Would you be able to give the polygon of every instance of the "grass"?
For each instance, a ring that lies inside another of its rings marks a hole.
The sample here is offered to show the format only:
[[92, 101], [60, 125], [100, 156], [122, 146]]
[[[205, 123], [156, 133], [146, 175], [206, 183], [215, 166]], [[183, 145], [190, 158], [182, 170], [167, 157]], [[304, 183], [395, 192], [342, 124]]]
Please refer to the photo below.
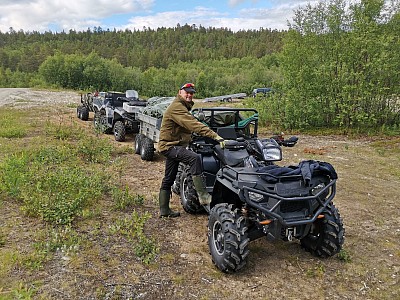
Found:
[[123, 219], [117, 219], [114, 224], [110, 228], [111, 234], [120, 234], [126, 237], [133, 247], [135, 253], [146, 265], [153, 261], [155, 257], [158, 253], [159, 249], [155, 240], [146, 236], [144, 232], [144, 228], [147, 220], [150, 218], [150, 214], [146, 212], [142, 214], [134, 210], [130, 216]]
[[396, 137], [392, 138], [382, 138], [378, 140], [373, 142], [371, 146], [376, 149], [376, 151], [380, 154], [384, 156], [388, 155], [392, 155], [395, 158], [399, 159], [400, 157], [400, 139], [399, 137]]
[[27, 136], [27, 124], [21, 123], [16, 122], [16, 120], [20, 120], [24, 118], [24, 115], [22, 111], [17, 111], [9, 109], [5, 109], [0, 112], [0, 138], [21, 138]]
[[[24, 249], [17, 250], [17, 246], [6, 229], [0, 230], [0, 262], [2, 266], [0, 273], [0, 299], [33, 299], [37, 289], [26, 283], [15, 284], [9, 279], [14, 269], [20, 268], [28, 272], [39, 271], [59, 253], [65, 256], [72, 256], [89, 251], [84, 247], [90, 247], [91, 243], [86, 242], [86, 238], [77, 228], [83, 225], [101, 223], [101, 204], [110, 203], [114, 210], [124, 212], [134, 209], [133, 213], [125, 218], [114, 223], [120, 228], [113, 233], [129, 240], [139, 260], [146, 264], [150, 264], [158, 253], [157, 241], [145, 234], [144, 229], [150, 214], [135, 212], [144, 204], [144, 197], [130, 192], [127, 186], [120, 181], [122, 163], [119, 156], [129, 150], [114, 147], [109, 141], [86, 134], [78, 124], [61, 112], [54, 118], [48, 117], [43, 110], [37, 109], [23, 111], [0, 108], [0, 115], [0, 193], [1, 197], [0, 208], [12, 203], [18, 205], [23, 218], [30, 218], [33, 223], [40, 225], [41, 229], [29, 233], [34, 242]], [[96, 236], [103, 233], [94, 227], [90, 232]]]
[[[249, 265], [237, 274], [227, 275], [213, 267], [208, 253], [206, 237], [198, 233], [205, 232], [206, 216], [192, 216], [184, 213], [179, 219], [163, 220], [151, 216], [157, 206], [158, 178], [151, 177], [145, 184], [147, 199], [128, 188], [137, 185], [136, 174], [155, 174], [153, 166], [162, 170], [161, 162], [142, 163], [132, 157], [132, 148], [109, 141], [113, 138], [105, 135], [98, 137], [81, 122], [62, 111], [52, 115], [45, 108], [35, 108], [22, 114], [16, 111], [12, 119], [6, 116], [7, 126], [24, 131], [24, 135], [0, 138], [0, 272], [0, 299], [44, 299], [93, 297], [97, 299], [161, 298], [153, 295], [184, 299], [195, 296], [199, 299], [233, 299], [245, 294], [252, 298], [327, 298], [333, 295], [339, 298], [397, 299], [399, 294], [397, 281], [400, 252], [397, 246], [397, 205], [399, 167], [398, 142], [395, 137], [357, 139], [333, 145], [324, 156], [308, 153], [306, 157], [331, 161], [340, 173], [335, 203], [340, 210], [346, 229], [345, 248], [333, 259], [320, 259], [302, 251], [295, 245], [282, 242], [273, 244], [261, 240], [252, 242]], [[301, 140], [296, 147], [283, 150], [294, 159], [304, 158], [307, 139]], [[13, 110], [0, 110], [0, 116], [14, 114]], [[224, 287], [235, 285], [235, 289], [224, 289]], [[312, 148], [319, 148], [318, 144], [312, 144]], [[179, 205], [175, 197], [173, 205]], [[183, 250], [188, 256], [182, 257]]]

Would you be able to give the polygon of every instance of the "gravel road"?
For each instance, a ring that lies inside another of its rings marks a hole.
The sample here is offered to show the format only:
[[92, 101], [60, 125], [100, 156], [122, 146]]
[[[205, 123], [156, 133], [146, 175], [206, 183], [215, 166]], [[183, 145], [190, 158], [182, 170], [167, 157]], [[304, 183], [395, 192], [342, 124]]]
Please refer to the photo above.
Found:
[[36, 90], [28, 88], [0, 88], [0, 106], [4, 106], [21, 107], [25, 108], [28, 107], [39, 106], [47, 103], [50, 104], [56, 104], [60, 103], [67, 104], [74, 104], [78, 103], [79, 99], [79, 93], [75, 92], [65, 92], [42, 90]]

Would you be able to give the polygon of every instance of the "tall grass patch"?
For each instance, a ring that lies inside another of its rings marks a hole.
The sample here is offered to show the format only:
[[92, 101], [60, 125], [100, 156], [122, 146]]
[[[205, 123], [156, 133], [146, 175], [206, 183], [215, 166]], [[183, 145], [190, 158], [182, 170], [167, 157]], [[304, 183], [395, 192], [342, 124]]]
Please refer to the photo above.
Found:
[[21, 138], [26, 136], [28, 131], [28, 125], [24, 120], [22, 116], [22, 112], [19, 111], [6, 109], [0, 111], [0, 137], [7, 138]]
[[52, 224], [70, 224], [77, 216], [81, 215], [82, 209], [95, 202], [107, 190], [108, 184], [107, 177], [100, 172], [94, 172], [95, 168], [87, 169], [86, 165], [79, 162], [71, 149], [63, 146], [43, 146], [43, 148], [26, 152], [23, 151], [19, 153], [11, 155], [3, 162], [0, 168], [0, 177], [1, 189], [8, 195], [22, 202], [22, 209], [27, 215], [39, 217]]
[[[0, 205], [5, 206], [9, 202], [18, 203], [18, 208], [24, 215], [38, 219], [44, 226], [42, 230], [25, 229], [29, 232], [29, 241], [18, 249], [12, 244], [12, 238], [0, 229], [0, 264], [5, 266], [5, 270], [0, 270], [0, 274], [6, 279], [17, 268], [29, 272], [45, 268], [47, 263], [58, 254], [66, 257], [75, 258], [86, 251], [87, 243], [86, 230], [81, 231], [81, 226], [93, 227], [93, 223], [109, 221], [102, 214], [104, 210], [109, 209], [126, 217], [115, 222], [115, 233], [124, 236], [132, 246], [137, 257], [145, 264], [150, 263], [158, 253], [157, 241], [144, 233], [144, 227], [150, 217], [148, 213], [140, 214], [135, 211], [131, 216], [131, 211], [144, 203], [145, 197], [131, 193], [127, 186], [122, 183], [122, 175], [124, 171], [124, 156], [132, 150], [128, 148], [116, 147], [106, 139], [93, 135], [69, 116], [55, 115], [37, 108], [28, 111], [6, 110], [0, 107], [0, 121], [2, 126], [0, 134]], [[0, 286], [7, 286], [7, 295], [16, 290], [10, 282], [0, 281]], [[95, 240], [99, 233], [94, 230], [90, 232]], [[6, 220], [11, 227], [13, 220]], [[10, 134], [19, 130], [22, 134]], [[13, 251], [8, 252], [7, 247], [12, 247]]]
[[149, 236], [145, 234], [144, 228], [147, 221], [151, 216], [148, 212], [140, 213], [134, 210], [130, 216], [123, 219], [116, 220], [114, 224], [110, 226], [110, 233], [115, 234], [120, 234], [126, 237], [133, 246], [135, 254], [142, 262], [146, 264], [150, 264], [155, 258], [159, 251], [158, 245], [156, 240]]

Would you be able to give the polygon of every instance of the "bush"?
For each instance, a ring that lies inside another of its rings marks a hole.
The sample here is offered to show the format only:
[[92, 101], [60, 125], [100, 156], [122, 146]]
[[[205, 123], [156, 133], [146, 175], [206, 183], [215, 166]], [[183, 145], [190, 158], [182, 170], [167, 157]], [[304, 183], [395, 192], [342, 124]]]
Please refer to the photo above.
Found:
[[107, 178], [99, 173], [95, 173], [85, 170], [85, 166], [71, 160], [72, 151], [67, 151], [65, 147], [45, 147], [38, 150], [32, 150], [31, 153], [22, 153], [12, 155], [4, 161], [0, 168], [0, 186], [2, 190], [11, 197], [15, 198], [23, 202], [22, 210], [26, 212], [28, 215], [37, 216], [50, 223], [55, 224], [69, 224], [80, 214], [82, 209], [97, 199], [107, 188]]

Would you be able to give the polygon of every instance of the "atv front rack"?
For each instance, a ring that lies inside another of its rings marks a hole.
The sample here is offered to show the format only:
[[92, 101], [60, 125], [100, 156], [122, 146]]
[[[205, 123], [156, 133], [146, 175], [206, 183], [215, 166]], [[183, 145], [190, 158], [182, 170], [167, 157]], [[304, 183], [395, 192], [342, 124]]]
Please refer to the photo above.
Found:
[[[218, 172], [217, 176], [219, 181], [228, 181], [234, 192], [248, 205], [259, 210], [268, 218], [274, 220], [278, 220], [282, 225], [286, 227], [309, 224], [315, 222], [335, 196], [336, 192], [336, 179], [330, 179], [329, 183], [322, 187], [314, 194], [309, 193], [312, 188], [304, 186], [304, 181], [301, 175], [282, 176], [276, 177], [277, 183], [268, 183], [261, 178], [262, 175], [273, 175], [266, 173], [261, 173], [254, 171], [249, 171], [249, 168], [234, 168], [229, 166], [225, 166]], [[313, 201], [318, 203], [318, 209], [301, 218], [293, 218], [295, 219], [286, 218], [278, 211], [281, 206], [285, 204], [289, 204], [296, 201]], [[295, 196], [277, 191], [277, 185], [284, 183], [292, 183], [298, 183], [299, 188], [293, 192], [299, 194]], [[260, 195], [265, 199], [273, 199], [273, 205], [268, 205], [270, 201], [255, 201], [248, 194], [253, 193]]]

